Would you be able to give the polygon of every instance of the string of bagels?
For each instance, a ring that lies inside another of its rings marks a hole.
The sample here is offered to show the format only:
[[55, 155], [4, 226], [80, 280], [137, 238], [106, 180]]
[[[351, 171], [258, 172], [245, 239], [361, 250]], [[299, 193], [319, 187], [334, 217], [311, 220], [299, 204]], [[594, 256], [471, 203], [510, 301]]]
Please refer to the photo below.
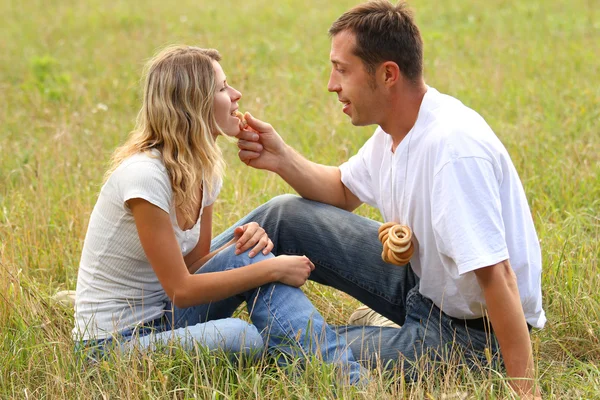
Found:
[[397, 222], [388, 222], [382, 225], [381, 225], [378, 231], [379, 236], [378, 236], [383, 245], [383, 250], [381, 256], [384, 262], [400, 266], [408, 264], [414, 252], [414, 246], [412, 242], [412, 231], [408, 226], [395, 223]]

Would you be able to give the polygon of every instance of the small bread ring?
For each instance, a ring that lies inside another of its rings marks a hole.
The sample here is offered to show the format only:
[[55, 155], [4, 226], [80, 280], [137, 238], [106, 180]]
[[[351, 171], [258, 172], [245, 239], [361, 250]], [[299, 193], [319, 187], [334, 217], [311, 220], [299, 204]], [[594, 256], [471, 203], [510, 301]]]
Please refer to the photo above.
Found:
[[394, 225], [388, 232], [389, 237], [388, 242], [388, 246], [396, 253], [402, 253], [408, 250], [411, 244], [412, 234], [410, 230], [407, 226], [399, 225]]
[[380, 226], [380, 227], [378, 230], [378, 236], [380, 241], [383, 242], [388, 239], [383, 239], [383, 236], [387, 234], [389, 230], [392, 226], [397, 225], [393, 222], [389, 222]]
[[383, 224], [379, 227], [378, 232], [380, 233], [387, 230], [397, 224], [394, 222], [388, 222]]
[[391, 251], [391, 255], [394, 261], [396, 261], [399, 265], [403, 265], [408, 264], [414, 252], [414, 246], [411, 246], [407, 252], [399, 254]]
[[408, 226], [394, 223], [396, 222], [388, 222], [381, 225], [378, 231], [378, 236], [383, 245], [382, 258], [384, 262], [401, 266], [408, 264], [414, 252], [414, 246], [412, 240], [412, 232]]
[[248, 124], [243, 113], [242, 113], [238, 110], [235, 111], [235, 116], [240, 120], [241, 126], [240, 124], [241, 129], [246, 129], [248, 126]]

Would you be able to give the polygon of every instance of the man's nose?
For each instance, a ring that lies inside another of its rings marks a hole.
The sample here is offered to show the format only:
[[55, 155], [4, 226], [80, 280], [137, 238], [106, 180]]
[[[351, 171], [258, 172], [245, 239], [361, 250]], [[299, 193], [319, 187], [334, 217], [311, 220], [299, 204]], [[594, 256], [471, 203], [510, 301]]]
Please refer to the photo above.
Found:
[[328, 83], [327, 88], [329, 92], [339, 92], [340, 90], [339, 84], [334, 80], [333, 76], [330, 76], [329, 82]]

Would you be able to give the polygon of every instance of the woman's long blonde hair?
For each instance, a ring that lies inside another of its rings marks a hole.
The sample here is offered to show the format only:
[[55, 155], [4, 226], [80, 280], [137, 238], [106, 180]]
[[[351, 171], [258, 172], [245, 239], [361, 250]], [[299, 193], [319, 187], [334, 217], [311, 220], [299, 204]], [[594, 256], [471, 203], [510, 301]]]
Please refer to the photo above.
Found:
[[193, 220], [193, 206], [198, 200], [200, 183], [210, 194], [214, 190], [214, 186], [222, 177], [224, 169], [222, 154], [213, 136], [222, 133], [215, 120], [213, 103], [216, 87], [213, 61], [220, 61], [221, 57], [217, 50], [178, 45], [165, 47], [146, 64], [142, 107], [138, 114], [136, 125], [125, 144], [116, 149], [112, 157], [111, 165], [105, 176], [105, 181], [123, 160], [139, 152], [148, 152], [154, 149], [159, 150], [164, 164], [169, 174], [176, 206], [183, 212], [186, 220]]

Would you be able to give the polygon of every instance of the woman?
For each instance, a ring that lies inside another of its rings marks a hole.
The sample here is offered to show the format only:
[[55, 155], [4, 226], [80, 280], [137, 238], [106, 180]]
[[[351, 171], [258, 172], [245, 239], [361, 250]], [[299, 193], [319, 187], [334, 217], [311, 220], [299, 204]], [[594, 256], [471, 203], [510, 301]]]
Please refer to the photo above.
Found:
[[[267, 350], [295, 355], [318, 354], [324, 361], [340, 364], [348, 373], [351, 384], [359, 381], [361, 371], [343, 338], [338, 338], [298, 287], [304, 284], [314, 266], [307, 257], [299, 256], [272, 256], [273, 244], [258, 224], [250, 223], [236, 228], [234, 238], [220, 249], [210, 252], [213, 206], [222, 182], [223, 160], [215, 139], [220, 135], [234, 136], [240, 133], [240, 121], [235, 115], [242, 94], [227, 84], [217, 51], [185, 46], [171, 46], [161, 51], [147, 65], [143, 102], [135, 128], [126, 143], [116, 150], [104, 184], [91, 216], [82, 254], [77, 285], [74, 337], [86, 345], [105, 346], [109, 343], [150, 349], [174, 339], [187, 349], [193, 348], [194, 343], [235, 353], [261, 350], [266, 342]], [[244, 300], [254, 325], [229, 317]]]

